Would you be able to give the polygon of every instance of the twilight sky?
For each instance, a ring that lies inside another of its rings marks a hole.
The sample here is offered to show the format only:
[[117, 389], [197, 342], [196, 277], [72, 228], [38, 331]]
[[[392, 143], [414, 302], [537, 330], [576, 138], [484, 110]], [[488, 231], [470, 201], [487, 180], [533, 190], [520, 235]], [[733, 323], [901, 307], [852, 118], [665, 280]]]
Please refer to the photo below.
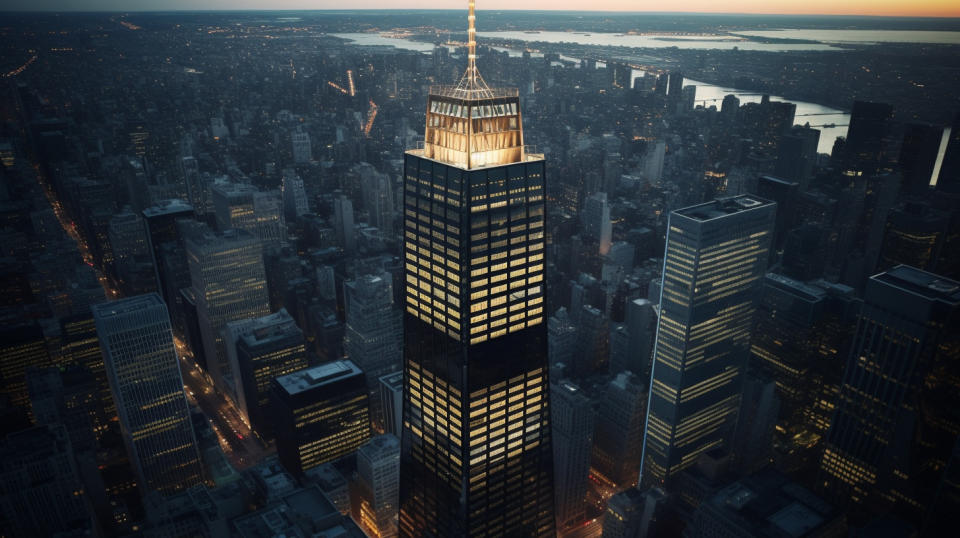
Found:
[[[634, 11], [657, 11], [692, 12], [803, 14], [846, 14], [912, 16], [960, 17], [960, 3], [956, 0], [709, 0], [678, 0], [671, 2], [644, 0], [592, 0], [588, 2], [569, 0], [477, 0], [478, 12], [484, 9], [575, 10]], [[467, 0], [353, 0], [347, 3], [342, 0], [4, 0], [1, 10], [112, 11], [152, 10], [160, 11], [197, 9], [202, 10], [293, 9], [297, 10], [314, 9], [466, 9]]]

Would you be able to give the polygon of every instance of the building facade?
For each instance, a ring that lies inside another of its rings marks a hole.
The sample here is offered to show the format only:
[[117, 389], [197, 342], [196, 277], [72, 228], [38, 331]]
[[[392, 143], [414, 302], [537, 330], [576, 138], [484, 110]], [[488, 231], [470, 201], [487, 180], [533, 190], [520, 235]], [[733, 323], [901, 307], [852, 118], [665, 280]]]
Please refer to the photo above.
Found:
[[405, 259], [404, 366], [404, 426], [402, 435], [400, 536], [553, 536], [555, 532], [546, 327], [544, 320], [544, 162], [542, 156], [524, 150], [517, 89], [490, 89], [476, 71], [473, 6], [470, 2], [469, 67], [457, 87], [433, 87], [428, 98], [424, 149], [410, 150], [404, 155], [404, 255]]
[[156, 491], [163, 495], [170, 495], [201, 483], [203, 479], [201, 464], [173, 339], [167, 308], [157, 294], [148, 294], [94, 306], [93, 310], [107, 374], [120, 422], [122, 434], [142, 492]]
[[368, 395], [363, 371], [348, 359], [327, 363], [273, 379], [271, 399], [277, 450], [280, 461], [290, 473], [300, 476], [307, 470], [350, 454], [370, 439]]
[[754, 197], [745, 195], [721, 199], [672, 212], [669, 220], [661, 296], [661, 308], [654, 354], [643, 454], [641, 480], [644, 485], [664, 485], [678, 472], [693, 465], [699, 454], [729, 443], [739, 407], [742, 375], [747, 363], [755, 297], [765, 271], [774, 225], [776, 204]]

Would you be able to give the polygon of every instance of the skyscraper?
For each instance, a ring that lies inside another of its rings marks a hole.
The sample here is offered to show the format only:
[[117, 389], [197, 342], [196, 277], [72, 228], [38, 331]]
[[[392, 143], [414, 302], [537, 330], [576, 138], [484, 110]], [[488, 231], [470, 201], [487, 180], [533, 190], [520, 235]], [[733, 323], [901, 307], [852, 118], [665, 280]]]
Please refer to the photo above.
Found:
[[594, 470], [617, 489], [633, 486], [637, 482], [643, 438], [644, 408], [646, 404], [646, 389], [638, 376], [628, 371], [619, 373], [608, 384], [600, 397], [592, 458]]
[[405, 317], [404, 322], [404, 430], [402, 435], [400, 535], [405, 536], [473, 536], [486, 535], [543, 536], [554, 535], [553, 482], [546, 328], [544, 321], [544, 156], [527, 152], [523, 142], [518, 90], [489, 88], [476, 69], [474, 2], [469, 2], [468, 67], [457, 86], [431, 88], [427, 104], [425, 145], [405, 153], [404, 196]]
[[157, 491], [166, 496], [202, 483], [202, 471], [170, 325], [167, 308], [156, 293], [139, 296], [94, 306], [93, 311], [112, 394], [118, 411], [122, 434], [142, 492]]
[[271, 408], [273, 425], [276, 435], [277, 451], [280, 461], [289, 472], [299, 476], [309, 469], [337, 459], [354, 451], [370, 438], [368, 398], [363, 372], [350, 360], [331, 362], [276, 378], [272, 381]]
[[235, 373], [235, 400], [239, 409], [246, 417], [250, 426], [263, 436], [272, 438], [272, 428], [268, 419], [270, 390], [272, 379], [301, 370], [308, 366], [303, 333], [285, 309], [260, 318], [229, 323], [226, 330], [228, 339], [232, 329], [236, 328], [234, 342], [228, 342], [227, 353], [231, 361], [231, 371]]
[[147, 233], [147, 239], [154, 266], [156, 281], [155, 289], [165, 300], [169, 300], [177, 290], [168, 290], [164, 288], [164, 283], [168, 281], [164, 273], [169, 269], [163, 263], [162, 248], [165, 243], [178, 241], [179, 235], [177, 221], [181, 219], [194, 219], [194, 207], [182, 200], [172, 199], [170, 200], [163, 200], [151, 207], [144, 209], [143, 218]]
[[389, 538], [397, 536], [396, 516], [398, 512], [399, 492], [400, 443], [398, 438], [390, 434], [376, 436], [357, 450], [357, 470], [360, 502], [353, 506], [355, 520], [372, 535], [381, 538]]
[[66, 428], [60, 424], [37, 426], [11, 434], [0, 442], [0, 521], [3, 525], [3, 534], [9, 536], [52, 536], [61, 533], [83, 535], [91, 532], [91, 515], [88, 511], [81, 480], [74, 459], [74, 454]]
[[312, 155], [311, 140], [309, 134], [298, 127], [291, 135], [292, 141], [292, 154], [294, 162], [298, 164], [309, 163], [312, 159]]
[[402, 313], [393, 303], [392, 280], [388, 273], [378, 275], [365, 275], [344, 284], [346, 319], [344, 346], [347, 356], [364, 371], [371, 400], [371, 419], [376, 430], [387, 431], [383, 415], [383, 405], [380, 399], [379, 378], [401, 368], [402, 323]]
[[35, 322], [17, 322], [12, 319], [3, 319], [3, 327], [0, 331], [0, 387], [0, 398], [6, 399], [8, 403], [26, 410], [30, 409], [29, 395], [26, 380], [26, 372], [31, 368], [41, 368], [51, 366], [52, 362], [47, 351], [42, 328]]
[[558, 529], [562, 531], [570, 526], [581, 522], [585, 517], [585, 511], [587, 484], [590, 468], [595, 420], [595, 415], [590, 398], [576, 385], [568, 381], [552, 384], [552, 409], [551, 414], [553, 429], [555, 481], [556, 485], [555, 498]]
[[206, 229], [190, 235], [185, 242], [191, 277], [192, 287], [196, 293], [196, 304], [207, 367], [215, 382], [223, 388], [230, 388], [234, 380], [223, 344], [223, 330], [228, 322], [263, 316], [269, 314], [269, 298], [267, 293], [261, 244], [254, 236], [244, 230], [228, 230], [219, 234]]
[[774, 226], [776, 204], [745, 194], [673, 211], [669, 217], [661, 298], [661, 310], [654, 353], [641, 476], [643, 484], [659, 485], [666, 483], [677, 473], [692, 465], [700, 453], [729, 443], [739, 407], [741, 380], [748, 356], [755, 295], [765, 270]]
[[[837, 502], [852, 502], [878, 510], [898, 509], [906, 514], [930, 505], [956, 438], [958, 397], [957, 374], [960, 358], [960, 283], [914, 268], [902, 265], [868, 279], [863, 308], [843, 377], [835, 417], [826, 438], [820, 484]], [[914, 513], [914, 523], [921, 516]]]

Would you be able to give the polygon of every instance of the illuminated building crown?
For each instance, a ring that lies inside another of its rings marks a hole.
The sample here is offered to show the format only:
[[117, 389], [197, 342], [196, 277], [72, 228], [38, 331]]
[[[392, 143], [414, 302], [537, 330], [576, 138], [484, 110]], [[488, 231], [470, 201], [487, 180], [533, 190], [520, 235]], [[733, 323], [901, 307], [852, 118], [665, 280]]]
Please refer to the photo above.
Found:
[[451, 165], [466, 169], [471, 169], [517, 163], [526, 160], [523, 143], [523, 135], [517, 88], [490, 88], [483, 79], [476, 66], [475, 0], [470, 0], [468, 16], [468, 67], [456, 86], [431, 86], [428, 102], [423, 156]]

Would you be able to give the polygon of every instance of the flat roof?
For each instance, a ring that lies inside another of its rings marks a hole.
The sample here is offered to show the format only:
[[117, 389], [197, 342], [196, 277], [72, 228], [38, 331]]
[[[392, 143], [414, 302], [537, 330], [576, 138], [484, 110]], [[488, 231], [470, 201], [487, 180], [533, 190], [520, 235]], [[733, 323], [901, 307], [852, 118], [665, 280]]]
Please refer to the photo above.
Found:
[[700, 221], [705, 221], [738, 213], [770, 205], [774, 203], [765, 199], [751, 195], [739, 195], [734, 197], [718, 198], [709, 202], [676, 210], [675, 214]]
[[188, 202], [178, 199], [170, 199], [166, 200], [163, 200], [154, 205], [143, 210], [143, 215], [148, 218], [164, 215], [186, 212], [191, 212], [195, 209]]
[[95, 316], [101, 319], [108, 319], [127, 315], [133, 312], [154, 308], [160, 305], [165, 305], [156, 292], [98, 304], [91, 306]]
[[357, 375], [363, 375], [362, 371], [352, 360], [338, 360], [302, 370], [276, 378], [276, 382], [289, 394], [295, 394], [321, 386], [327, 385], [340, 380]]
[[960, 282], [956, 281], [906, 265], [900, 265], [870, 278], [876, 281], [882, 282], [930, 299], [942, 301], [951, 304], [960, 304]]

